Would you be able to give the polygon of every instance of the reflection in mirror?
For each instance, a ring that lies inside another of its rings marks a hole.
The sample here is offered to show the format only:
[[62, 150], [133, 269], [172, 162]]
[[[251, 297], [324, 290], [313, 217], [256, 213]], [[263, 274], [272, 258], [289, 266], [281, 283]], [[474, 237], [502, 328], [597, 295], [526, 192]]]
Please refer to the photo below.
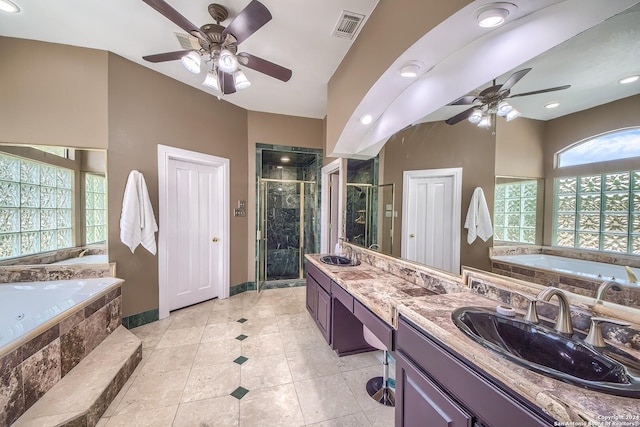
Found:
[[394, 200], [394, 184], [373, 185], [369, 184], [355, 184], [349, 183], [347, 187], [346, 198], [346, 235], [347, 241], [359, 246], [385, 253], [391, 253], [393, 248]]
[[0, 265], [33, 264], [53, 263], [72, 264], [84, 263], [97, 264], [109, 262], [106, 254], [107, 222], [106, 152], [102, 150], [85, 150], [69, 148], [19, 145], [0, 145]]
[[544, 179], [497, 176], [495, 184], [494, 215], [494, 246], [503, 245], [526, 244], [542, 245], [542, 231], [544, 188]]
[[[497, 120], [490, 130], [481, 129], [465, 120], [453, 126], [446, 125], [443, 121], [469, 106], [446, 106], [408, 128], [401, 130], [388, 140], [380, 156], [380, 182], [395, 183], [396, 208], [399, 212], [395, 225], [396, 235], [390, 255], [400, 256], [402, 207], [402, 175], [403, 171], [457, 167], [463, 167], [463, 191], [462, 204], [463, 220], [473, 187], [481, 186], [494, 215], [495, 235], [484, 247], [480, 241], [468, 246], [463, 232], [461, 246], [461, 265], [511, 276], [530, 283], [559, 286], [574, 294], [593, 299], [606, 274], [598, 268], [593, 279], [585, 279], [582, 265], [575, 267], [579, 275], [565, 278], [544, 268], [515, 266], [510, 272], [492, 266], [488, 256], [489, 248], [502, 255], [556, 255], [562, 259], [598, 261], [604, 264], [640, 268], [640, 257], [631, 252], [618, 255], [607, 248], [586, 250], [570, 241], [565, 247], [553, 246], [553, 230], [561, 224], [554, 214], [554, 183], [559, 179], [579, 176], [588, 177], [624, 171], [637, 171], [638, 157], [605, 161], [600, 155], [595, 163], [557, 168], [554, 155], [584, 139], [622, 129], [636, 129], [640, 124], [637, 113], [640, 103], [640, 80], [622, 85], [623, 77], [638, 74], [640, 59], [638, 48], [640, 8], [639, 4], [531, 60], [495, 78], [502, 83], [516, 71], [526, 68], [532, 69], [515, 87], [513, 94], [525, 93], [544, 88], [571, 84], [571, 89], [509, 99], [523, 115], [511, 121]], [[496, 208], [496, 203], [500, 206], [501, 187], [536, 180], [535, 211], [532, 197], [526, 197], [526, 209], [522, 209], [523, 198], [518, 202], [512, 196], [514, 213]], [[609, 290], [606, 294], [604, 309], [612, 302], [637, 310], [640, 305], [640, 295], [631, 295], [625, 287], [619, 292]], [[635, 206], [624, 218], [634, 218], [640, 207]], [[544, 108], [552, 102], [560, 103], [556, 108]], [[628, 236], [640, 233], [640, 228], [634, 228]], [[524, 176], [524, 180], [512, 181], [514, 176]], [[627, 200], [640, 201], [633, 193]], [[616, 281], [621, 281], [622, 273], [615, 273]], [[639, 238], [628, 243], [638, 247]], [[488, 82], [478, 92], [492, 84]], [[524, 277], [523, 270], [532, 275]]]

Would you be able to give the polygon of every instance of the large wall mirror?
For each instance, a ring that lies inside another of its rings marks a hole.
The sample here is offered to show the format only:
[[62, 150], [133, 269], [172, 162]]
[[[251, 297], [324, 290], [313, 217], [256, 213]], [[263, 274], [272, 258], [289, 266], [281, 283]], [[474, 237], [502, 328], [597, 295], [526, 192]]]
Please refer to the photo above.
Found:
[[[395, 185], [393, 212], [385, 212], [390, 203], [383, 204], [376, 217], [383, 218], [389, 215], [395, 218], [392, 246], [384, 245], [375, 248], [393, 256], [400, 257], [402, 206], [402, 176], [405, 171], [459, 167], [463, 168], [462, 227], [473, 188], [483, 188], [496, 233], [487, 241], [466, 245], [466, 231], [461, 237], [461, 265], [490, 271], [489, 248], [517, 243], [551, 245], [551, 238], [553, 201], [552, 196], [554, 179], [559, 173], [553, 164], [555, 153], [566, 146], [599, 133], [640, 125], [640, 115], [635, 124], [620, 119], [621, 108], [640, 106], [640, 81], [620, 85], [621, 78], [640, 73], [640, 3], [605, 21], [558, 46], [496, 78], [497, 84], [503, 84], [514, 73], [527, 68], [532, 69], [510, 89], [513, 95], [569, 85], [571, 88], [507, 99], [522, 115], [510, 121], [495, 115], [489, 128], [481, 128], [466, 119], [454, 125], [448, 125], [444, 121], [466, 110], [468, 105], [445, 106], [412, 126], [398, 132], [387, 141], [379, 157], [379, 184]], [[492, 81], [477, 89], [476, 94], [493, 85]], [[589, 173], [591, 165], [579, 171]], [[367, 242], [366, 247], [379, 242]], [[595, 164], [594, 170], [603, 167]]]
[[106, 150], [89, 150], [66, 147], [35, 146], [2, 144], [0, 148], [0, 265], [59, 264], [103, 264], [108, 262], [107, 249], [107, 203]]

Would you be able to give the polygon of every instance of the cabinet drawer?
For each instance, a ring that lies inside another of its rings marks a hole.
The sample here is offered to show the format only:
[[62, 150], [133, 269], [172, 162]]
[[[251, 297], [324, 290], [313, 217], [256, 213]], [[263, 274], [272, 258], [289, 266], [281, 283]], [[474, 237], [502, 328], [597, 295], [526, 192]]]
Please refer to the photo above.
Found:
[[393, 350], [393, 330], [391, 326], [386, 323], [357, 300], [354, 300], [354, 314], [358, 320], [372, 332], [378, 339], [384, 343], [388, 350]]
[[311, 275], [315, 280], [326, 292], [331, 293], [331, 284], [330, 286], [331, 281], [328, 276], [321, 271], [312, 263], [307, 261], [307, 275]]
[[539, 409], [526, 401], [519, 402], [497, 386], [481, 376], [464, 363], [446, 351], [435, 342], [408, 322], [401, 316], [399, 322], [397, 334], [397, 350], [405, 354], [430, 376], [440, 384], [464, 406], [479, 417], [481, 421], [488, 425], [499, 426], [536, 427], [553, 425], [553, 420]]
[[353, 313], [354, 309], [354, 297], [345, 290], [339, 285], [332, 281], [331, 286], [331, 292], [332, 296], [342, 303], [349, 311]]

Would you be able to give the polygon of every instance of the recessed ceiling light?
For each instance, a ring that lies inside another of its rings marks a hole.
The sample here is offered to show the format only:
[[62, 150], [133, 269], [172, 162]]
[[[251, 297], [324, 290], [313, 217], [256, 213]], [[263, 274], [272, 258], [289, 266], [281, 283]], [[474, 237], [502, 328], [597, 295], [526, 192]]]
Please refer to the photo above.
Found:
[[557, 107], [561, 104], [557, 102], [552, 102], [545, 105], [545, 108], [550, 109], [552, 109]]
[[365, 114], [360, 118], [360, 122], [364, 125], [368, 125], [369, 124], [373, 121], [373, 117], [369, 114]]
[[275, 167], [278, 169], [283, 169], [283, 166], [279, 165]]
[[515, 4], [504, 2], [496, 2], [487, 4], [475, 10], [474, 14], [479, 26], [485, 28], [493, 28], [503, 24], [507, 18], [517, 7]]
[[488, 10], [481, 13], [477, 16], [479, 26], [485, 28], [491, 28], [496, 27], [504, 23], [509, 13], [506, 9], [497, 8]]
[[20, 12], [20, 8], [16, 4], [9, 0], [0, 0], [0, 11], [3, 11], [9, 13], [16, 13]]
[[423, 64], [418, 61], [410, 61], [401, 68], [400, 73], [401, 76], [407, 78], [413, 78], [417, 77], [422, 65]]
[[626, 84], [634, 82], [640, 79], [640, 75], [633, 75], [620, 79], [619, 82], [621, 84]]
[[290, 158], [286, 156], [283, 156], [279, 159], [283, 162], [285, 162], [285, 163], [290, 161]]

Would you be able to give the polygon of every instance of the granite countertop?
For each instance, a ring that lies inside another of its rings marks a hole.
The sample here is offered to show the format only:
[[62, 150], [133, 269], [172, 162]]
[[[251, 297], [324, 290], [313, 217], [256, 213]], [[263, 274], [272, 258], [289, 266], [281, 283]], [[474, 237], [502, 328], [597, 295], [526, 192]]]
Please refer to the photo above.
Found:
[[[451, 319], [451, 313], [454, 309], [465, 306], [496, 307], [498, 302], [466, 290], [460, 292], [440, 295], [365, 263], [356, 266], [344, 267], [327, 265], [319, 261], [321, 255], [306, 255], [307, 259], [376, 314], [396, 329], [399, 313], [410, 320], [449, 348], [545, 411], [561, 423], [583, 423], [574, 425], [614, 426], [617, 421], [627, 421], [629, 426], [640, 426], [640, 400], [592, 391], [565, 383], [536, 373], [518, 365], [487, 349], [469, 338], [455, 326]], [[640, 352], [624, 348], [628, 352], [640, 359]]]
[[397, 329], [397, 322], [396, 307], [404, 301], [412, 298], [437, 295], [435, 293], [425, 288], [411, 283], [389, 273], [365, 263], [355, 266], [335, 266], [322, 263], [320, 259], [322, 255], [310, 254], [305, 257], [341, 287], [347, 291], [388, 324]]

